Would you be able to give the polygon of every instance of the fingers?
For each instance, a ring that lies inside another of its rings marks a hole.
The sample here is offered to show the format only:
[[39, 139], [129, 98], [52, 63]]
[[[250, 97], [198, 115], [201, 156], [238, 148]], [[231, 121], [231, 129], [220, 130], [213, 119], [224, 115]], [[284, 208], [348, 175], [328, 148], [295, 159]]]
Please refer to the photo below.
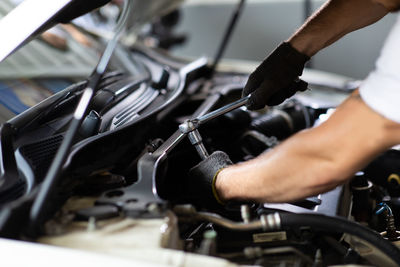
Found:
[[249, 77], [249, 78], [242, 92], [242, 97], [244, 97], [255, 91], [260, 85], [262, 81], [262, 80], [254, 71]]
[[300, 79], [291, 83], [288, 87], [283, 89], [279, 91], [275, 94], [267, 101], [267, 105], [272, 106], [281, 104], [282, 102], [291, 97], [298, 91], [305, 91], [308, 87], [308, 83]]
[[259, 109], [264, 108], [267, 103], [268, 99], [274, 94], [276, 90], [276, 84], [269, 80], [265, 80], [265, 81], [261, 83], [261, 84], [252, 94], [246, 105], [249, 110], [255, 110]]
[[296, 81], [297, 85], [297, 91], [302, 91], [302, 92], [308, 89], [308, 83], [303, 80], [299, 79], [300, 80]]
[[257, 68], [250, 76], [243, 90], [242, 95], [244, 97], [250, 94], [252, 94], [247, 104], [248, 109], [258, 109], [262, 108], [266, 105], [276, 105], [282, 103], [285, 99], [294, 95], [296, 91], [305, 91], [308, 85], [303, 81], [294, 82], [303, 71], [305, 62], [310, 58], [295, 49], [288, 43], [283, 43], [275, 49]]
[[246, 105], [249, 110], [255, 110], [263, 108], [267, 105], [272, 106], [278, 105], [288, 98], [292, 97], [297, 91], [305, 91], [308, 87], [308, 83], [304, 81], [299, 79], [299, 80], [294, 81], [288, 86], [279, 90], [279, 86], [268, 80], [264, 81], [252, 94]]
[[212, 153], [210, 157], [211, 157], [216, 161], [221, 163], [219, 164], [228, 165], [233, 164], [229, 157], [225, 152], [221, 151], [216, 151]]

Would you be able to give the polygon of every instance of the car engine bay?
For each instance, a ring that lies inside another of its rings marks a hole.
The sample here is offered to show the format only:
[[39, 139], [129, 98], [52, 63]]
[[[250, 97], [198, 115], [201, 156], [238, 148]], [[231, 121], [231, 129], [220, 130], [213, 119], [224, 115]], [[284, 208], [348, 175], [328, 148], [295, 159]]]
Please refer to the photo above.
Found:
[[[0, 237], [100, 253], [128, 259], [137, 259], [165, 266], [332, 266], [397, 266], [400, 262], [399, 244], [400, 206], [400, 153], [395, 147], [387, 151], [354, 175], [350, 182], [325, 193], [292, 203], [263, 203], [231, 202], [225, 206], [209, 207], [185, 192], [185, 183], [190, 183], [189, 170], [214, 151], [225, 151], [234, 163], [246, 161], [273, 149], [290, 136], [324, 122], [340, 103], [317, 100], [328, 93], [343, 99], [352, 92], [347, 83], [341, 89], [328, 83], [312, 82], [320, 74], [309, 71], [309, 90], [293, 97], [278, 106], [256, 111], [248, 111], [240, 100], [241, 92], [250, 73], [217, 69], [205, 58], [191, 60], [174, 58], [162, 51], [137, 44], [128, 48], [118, 44], [110, 66], [98, 82], [98, 87], [90, 102], [57, 177], [51, 185], [41, 206], [35, 204], [44, 189], [46, 176], [57, 158], [57, 152], [68, 137], [68, 129], [91, 78], [73, 85], [50, 97], [0, 126]], [[215, 115], [215, 111], [235, 103], [229, 111]], [[39, 216], [33, 218], [34, 208]]]

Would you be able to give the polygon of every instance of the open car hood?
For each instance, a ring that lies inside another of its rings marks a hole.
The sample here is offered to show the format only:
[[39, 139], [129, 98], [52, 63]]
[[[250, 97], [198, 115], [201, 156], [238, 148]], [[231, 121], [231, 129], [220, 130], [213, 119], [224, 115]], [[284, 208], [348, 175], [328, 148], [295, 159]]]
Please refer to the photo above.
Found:
[[[0, 62], [2, 61], [19, 48], [44, 31], [50, 28], [60, 22], [65, 23], [71, 20], [105, 4], [111, 0], [90, 1], [78, 0], [25, 0], [0, 21], [0, 36], [7, 36], [7, 42], [3, 42], [0, 46]], [[130, 14], [129, 27], [133, 28], [143, 24], [149, 21], [153, 18], [159, 15], [167, 12], [176, 7], [183, 0], [153, 0], [149, 1], [135, 0], [133, 4], [133, 12]], [[27, 21], [30, 23], [21, 23], [21, 20]]]
[[[7, 42], [3, 42], [0, 48], [0, 62], [2, 61], [24, 44], [35, 37], [37, 34], [54, 25], [54, 17], [58, 14], [73, 1], [71, 0], [27, 0], [22, 3], [0, 21], [0, 36], [7, 36]], [[21, 23], [21, 20], [29, 21], [29, 23]], [[35, 9], [35, 13], [31, 11]]]

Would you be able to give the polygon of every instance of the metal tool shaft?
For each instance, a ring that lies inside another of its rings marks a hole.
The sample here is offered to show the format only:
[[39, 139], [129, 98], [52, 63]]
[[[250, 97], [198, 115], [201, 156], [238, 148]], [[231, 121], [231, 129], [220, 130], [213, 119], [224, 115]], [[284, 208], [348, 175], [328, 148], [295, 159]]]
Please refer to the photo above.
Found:
[[234, 102], [224, 106], [214, 111], [208, 113], [195, 119], [198, 123], [198, 124], [202, 124], [208, 122], [208, 121], [220, 116], [233, 110], [240, 107], [245, 105], [249, 99], [251, 95], [246, 96]]
[[203, 160], [209, 157], [209, 155], [202, 141], [202, 138], [198, 130], [196, 129], [188, 133], [189, 140], [196, 149], [198, 153], [202, 160]]
[[200, 125], [231, 111], [244, 105], [245, 105], [250, 97], [250, 95], [247, 96], [227, 105], [224, 106], [216, 110], [196, 118], [191, 120], [187, 120], [184, 124], [183, 122], [179, 127], [182, 134], [187, 134], [191, 143], [196, 149], [201, 159], [203, 160], [209, 157], [209, 155], [202, 141], [202, 138], [198, 130], [197, 130]]

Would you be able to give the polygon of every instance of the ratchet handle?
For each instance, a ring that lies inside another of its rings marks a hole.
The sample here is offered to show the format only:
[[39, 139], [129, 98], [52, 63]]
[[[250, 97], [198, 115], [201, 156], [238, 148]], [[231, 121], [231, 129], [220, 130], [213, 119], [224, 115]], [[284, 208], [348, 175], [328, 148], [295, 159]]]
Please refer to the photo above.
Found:
[[208, 121], [225, 114], [233, 110], [245, 105], [252, 95], [250, 94], [232, 103], [226, 105], [218, 109], [201, 116], [195, 119], [198, 123], [198, 124], [202, 124], [208, 122]]

